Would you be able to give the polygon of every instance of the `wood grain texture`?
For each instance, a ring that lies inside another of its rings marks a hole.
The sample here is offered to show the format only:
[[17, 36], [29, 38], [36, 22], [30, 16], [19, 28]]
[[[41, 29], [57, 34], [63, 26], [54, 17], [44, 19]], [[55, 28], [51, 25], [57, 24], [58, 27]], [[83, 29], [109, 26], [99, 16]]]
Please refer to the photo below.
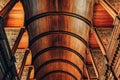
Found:
[[110, 14], [104, 9], [106, 8], [104, 8], [99, 4], [95, 4], [94, 11], [93, 24], [94, 26], [99, 28], [100, 27], [113, 27], [113, 19], [111, 15], [110, 17]]
[[[35, 55], [39, 54], [39, 51], [41, 51], [45, 49], [51, 47], [57, 47], [59, 48], [54, 48], [53, 50], [49, 50], [42, 53], [42, 51], [40, 54], [33, 62], [33, 63], [35, 67], [36, 75], [36, 79], [39, 80], [43, 79], [44, 76], [44, 80], [74, 80], [70, 75], [71, 74], [78, 80], [82, 80], [82, 74], [80, 74], [78, 69], [76, 69], [76, 67], [72, 65], [70, 65], [70, 61], [71, 62], [77, 66], [82, 72], [83, 74], [83, 66], [84, 64], [81, 58], [76, 55], [75, 56], [76, 52], [80, 54], [85, 60], [86, 54], [86, 45], [80, 40], [73, 36], [66, 34], [61, 34], [61, 32], [56, 33], [58, 34], [51, 34], [38, 38], [33, 44], [29, 46], [32, 52], [34, 58]], [[49, 12], [64, 12], [73, 13], [81, 16], [89, 20], [90, 21], [92, 20], [93, 2], [94, 4], [93, 0], [49, 0], [25, 0], [27, 1], [22, 0], [23, 5], [25, 12], [25, 21], [29, 20], [32, 17], [37, 15], [41, 15], [43, 13]], [[57, 30], [59, 31], [60, 30], [70, 32], [76, 34], [81, 37], [86, 41], [88, 42], [90, 26], [83, 21], [74, 17], [70, 16], [63, 15], [59, 15], [55, 14], [57, 15], [52, 15], [45, 16], [41, 18], [35, 20], [30, 23], [27, 27], [28, 27], [28, 33], [30, 42], [34, 37], [35, 37], [45, 32], [53, 31]], [[65, 61], [61, 62], [57, 61], [58, 62], [49, 63], [42, 67], [42, 68], [38, 69], [39, 66], [47, 62], [48, 61], [53, 60], [55, 59], [63, 59], [67, 61], [63, 62]], [[62, 49], [57, 46], [65, 47], [69, 50]], [[54, 77], [50, 76], [52, 75], [56, 76]], [[54, 74], [51, 73], [53, 73], [54, 71]], [[50, 72], [50, 75], [47, 74], [49, 74]], [[66, 73], [68, 74], [63, 74]]]
[[[0, 8], [1, 6], [0, 12], [0, 16], [4, 18], [5, 19], [8, 14], [15, 4], [15, 2], [16, 4], [18, 0], [9, 0], [11, 1], [7, 0], [4, 0], [0, 1]], [[4, 5], [1, 5], [2, 4]]]
[[98, 43], [93, 32], [91, 30], [90, 35], [89, 44], [90, 48], [94, 48], [92, 49], [96, 48], [100, 48], [99, 47]]
[[12, 9], [8, 15], [5, 20], [6, 20], [5, 23], [6, 23], [6, 27], [23, 27], [24, 25], [24, 13], [22, 5], [19, 1], [17, 4], [16, 2], [16, 4]]

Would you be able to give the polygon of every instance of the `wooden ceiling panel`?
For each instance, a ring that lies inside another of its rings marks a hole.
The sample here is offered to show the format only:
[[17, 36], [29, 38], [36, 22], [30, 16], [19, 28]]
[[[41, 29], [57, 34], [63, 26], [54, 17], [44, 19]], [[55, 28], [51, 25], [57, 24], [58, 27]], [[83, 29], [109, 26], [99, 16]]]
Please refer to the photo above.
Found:
[[28, 48], [28, 35], [27, 30], [23, 35], [19, 45], [18, 48]]
[[[93, 20], [93, 26], [96, 28], [113, 28], [113, 20], [112, 18], [107, 12], [100, 4], [96, 4], [94, 8], [94, 12], [93, 17], [94, 15]], [[24, 12], [22, 6], [20, 2], [19, 1], [11, 11], [8, 16], [6, 20], [6, 27], [23, 27], [24, 23]], [[93, 49], [98, 49], [99, 47], [98, 43], [93, 32], [90, 32], [89, 47]], [[27, 32], [25, 32], [22, 38], [18, 47], [19, 48], [27, 48], [28, 46], [28, 36]], [[90, 64], [92, 64], [90, 56], [90, 54], [88, 54], [86, 55], [87, 59], [87, 62]]]
[[95, 27], [113, 27], [113, 19], [112, 18], [104, 8], [99, 4], [95, 4], [94, 11], [93, 24]]
[[23, 27], [24, 23], [24, 13], [22, 5], [19, 1], [13, 8], [8, 15], [6, 19], [6, 27]]

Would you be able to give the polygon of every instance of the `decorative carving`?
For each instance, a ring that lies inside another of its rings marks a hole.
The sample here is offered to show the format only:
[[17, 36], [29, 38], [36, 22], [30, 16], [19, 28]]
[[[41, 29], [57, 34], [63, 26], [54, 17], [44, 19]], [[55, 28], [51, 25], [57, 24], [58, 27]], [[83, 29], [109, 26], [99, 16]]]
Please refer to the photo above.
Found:
[[10, 0], [0, 0], [0, 11], [8, 4]]
[[26, 50], [24, 49], [17, 49], [16, 53], [15, 54], [16, 62], [15, 63], [17, 71], [17, 73], [18, 73], [22, 64], [22, 63], [25, 53]]
[[104, 71], [105, 71], [107, 67], [106, 66], [106, 60], [104, 56], [101, 51], [102, 50], [96, 49], [98, 50], [92, 50], [93, 58], [95, 62], [97, 68], [100, 75], [104, 75]]
[[[120, 45], [119, 47], [120, 43], [120, 33], [117, 39], [118, 39], [118, 43], [117, 41], [118, 45], [115, 51], [111, 64], [111, 68], [112, 70], [111, 71], [114, 77], [114, 78], [118, 78], [118, 77], [120, 74], [119, 69], [120, 71], [120, 67], [119, 63], [120, 65], [119, 59], [120, 61], [120, 53], [119, 55], [120, 51]], [[110, 77], [110, 76], [109, 75], [109, 77]]]
[[108, 0], [108, 1], [118, 12], [120, 9], [120, 0]]
[[8, 40], [11, 50], [17, 38], [20, 31], [20, 28], [5, 28], [5, 30]]
[[112, 32], [112, 28], [99, 28], [98, 27], [97, 32], [105, 48], [107, 49], [109, 45], [109, 40], [110, 42]]

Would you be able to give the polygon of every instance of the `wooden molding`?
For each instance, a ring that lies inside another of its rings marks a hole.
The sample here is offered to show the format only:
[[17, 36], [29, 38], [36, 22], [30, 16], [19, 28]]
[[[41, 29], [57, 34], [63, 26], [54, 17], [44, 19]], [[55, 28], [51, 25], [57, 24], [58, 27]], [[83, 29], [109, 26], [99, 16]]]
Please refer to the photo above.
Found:
[[118, 13], [112, 6], [108, 1], [104, 0], [100, 0], [100, 3], [106, 10], [112, 17], [114, 20], [115, 18], [116, 17]]

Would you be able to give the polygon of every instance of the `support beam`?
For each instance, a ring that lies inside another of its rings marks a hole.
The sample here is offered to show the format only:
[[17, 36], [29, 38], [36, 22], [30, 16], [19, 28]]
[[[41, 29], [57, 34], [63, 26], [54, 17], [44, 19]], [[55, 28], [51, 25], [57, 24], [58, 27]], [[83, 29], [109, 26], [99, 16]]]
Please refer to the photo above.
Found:
[[100, 0], [99, 2], [106, 10], [112, 17], [114, 20], [115, 18], [118, 14], [118, 13], [107, 0]]
[[98, 36], [98, 35], [95, 28], [93, 28], [95, 27], [91, 28], [91, 30], [95, 37], [101, 50], [104, 56], [105, 54], [106, 56], [106, 51], [99, 37]]

